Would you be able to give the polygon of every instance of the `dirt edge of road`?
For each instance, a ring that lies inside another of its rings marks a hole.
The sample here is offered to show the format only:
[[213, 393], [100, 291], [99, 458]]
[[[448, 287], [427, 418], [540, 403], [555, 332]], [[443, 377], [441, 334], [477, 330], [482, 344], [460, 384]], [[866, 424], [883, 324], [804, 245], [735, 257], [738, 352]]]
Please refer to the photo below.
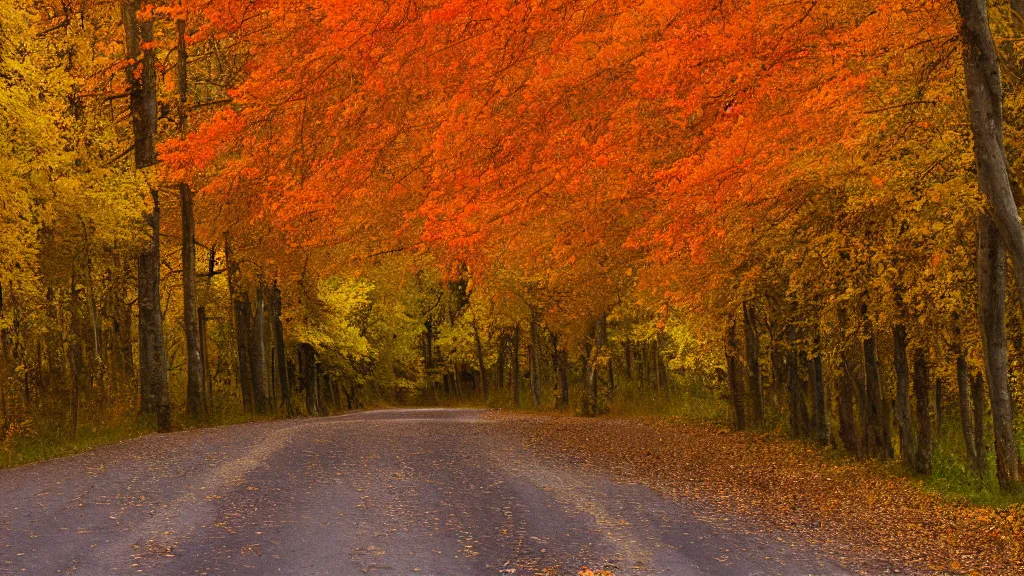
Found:
[[887, 571], [906, 573], [975, 574], [995, 575], [1024, 574], [1024, 519], [1017, 509], [994, 510], [968, 504], [957, 504], [924, 489], [919, 482], [885, 473], [868, 463], [832, 460], [802, 444], [753, 433], [735, 433], [720, 426], [686, 424], [673, 419], [595, 419], [558, 415], [491, 412], [487, 417], [498, 420], [527, 448], [552, 457], [571, 457], [587, 465], [610, 471], [624, 481], [643, 483], [696, 507], [710, 520], [728, 521], [731, 527], [757, 531], [776, 531], [811, 543], [846, 566], [872, 574]]

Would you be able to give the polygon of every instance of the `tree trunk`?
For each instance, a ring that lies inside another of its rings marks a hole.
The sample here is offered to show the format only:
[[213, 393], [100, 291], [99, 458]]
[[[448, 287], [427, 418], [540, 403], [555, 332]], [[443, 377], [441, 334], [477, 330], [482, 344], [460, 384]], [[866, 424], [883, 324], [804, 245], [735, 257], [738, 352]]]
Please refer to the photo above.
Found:
[[[961, 17], [960, 34], [963, 45], [963, 59], [977, 177], [980, 192], [987, 200], [989, 211], [988, 222], [1002, 239], [1000, 252], [1008, 251], [1012, 262], [1016, 280], [1018, 300], [1024, 310], [1024, 232], [1013, 195], [1003, 136], [1002, 93], [998, 54], [989, 25], [987, 0], [956, 0]], [[1015, 481], [1019, 473], [1007, 471], [1008, 475], [1000, 481]], [[1016, 465], [1016, 458], [1005, 455], [1013, 461], [1006, 461], [1007, 465]]]
[[909, 367], [907, 357], [907, 345], [905, 328], [902, 324], [898, 324], [893, 327], [894, 370], [896, 377], [896, 420], [901, 460], [907, 468], [913, 468], [914, 458], [913, 436], [911, 427], [909, 403]]
[[759, 341], [756, 329], [756, 320], [755, 311], [750, 303], [745, 303], [743, 307], [744, 321], [745, 352], [747, 376], [747, 386], [751, 401], [752, 414], [752, 421], [755, 426], [763, 424], [763, 396], [761, 386], [759, 358]]
[[631, 339], [626, 339], [624, 343], [624, 350], [625, 372], [628, 380], [633, 380], [633, 367], [632, 356], [633, 352]]
[[[195, 273], [195, 224], [193, 204], [193, 191], [188, 183], [183, 182], [178, 184], [181, 210], [182, 244], [182, 272], [183, 318], [186, 346], [187, 374], [186, 401], [188, 414], [194, 418], [200, 413], [203, 402], [202, 397], [205, 388], [196, 292]], [[187, 66], [186, 25], [185, 14], [180, 14], [176, 20], [178, 72], [177, 76], [179, 104], [179, 136], [184, 138], [187, 132]]]
[[867, 317], [867, 303], [861, 305], [861, 314], [864, 319], [866, 336], [863, 342], [865, 381], [866, 421], [865, 425], [866, 447], [867, 454], [886, 459], [893, 457], [893, 452], [889, 422], [889, 410], [882, 391], [878, 368], [876, 346], [871, 324]]
[[[844, 337], [840, 344], [840, 358], [842, 373], [838, 393], [839, 436], [845, 448], [859, 458], [863, 457], [862, 447], [858, 433], [856, 421], [854, 415], [854, 399], [856, 395], [856, 383], [857, 377], [853, 360], [855, 353], [851, 354], [850, 346], [846, 338]], [[845, 336], [848, 325], [848, 316], [845, 308], [839, 308], [839, 315], [840, 329]]]
[[978, 461], [978, 469], [979, 475], [984, 475], [984, 470], [986, 461], [985, 426], [985, 408], [986, 404], [985, 381], [982, 373], [978, 372], [973, 380], [972, 389], [972, 393], [974, 416], [975, 448], [976, 457]]
[[562, 362], [562, 354], [559, 348], [558, 339], [557, 335], [552, 332], [550, 336], [552, 355], [552, 363], [558, 379], [558, 383], [560, 390], [557, 401], [557, 406], [561, 408], [567, 407], [568, 401], [567, 378], [565, 372], [565, 367]]
[[254, 409], [259, 413], [263, 414], [268, 412], [269, 397], [266, 381], [265, 313], [264, 292], [265, 284], [261, 279], [257, 288], [251, 336], [252, 389], [254, 401]]
[[507, 365], [507, 352], [508, 340], [507, 335], [503, 330], [499, 333], [498, 340], [498, 346], [497, 365], [496, 369], [497, 373], [497, 385], [498, 389], [504, 389], [505, 385], [505, 373]]
[[205, 391], [203, 395], [204, 405], [207, 410], [212, 409], [213, 395], [213, 388], [210, 376], [208, 349], [208, 320], [205, 306], [199, 306], [197, 310], [197, 315], [199, 336], [200, 354], [202, 361], [202, 366], [203, 378], [205, 385]]
[[789, 324], [786, 328], [787, 341], [789, 348], [787, 352], [787, 361], [788, 373], [787, 384], [789, 403], [789, 419], [791, 435], [795, 438], [803, 435], [801, 412], [806, 412], [806, 407], [802, 405], [802, 395], [800, 391], [801, 384], [799, 379], [798, 364], [798, 357], [795, 339], [795, 328]]
[[305, 343], [300, 343], [298, 349], [298, 353], [301, 385], [305, 393], [305, 399], [307, 415], [311, 416], [315, 416], [319, 413], [318, 390], [318, 381], [315, 357], [315, 352], [311, 344]]
[[956, 341], [954, 351], [956, 358], [956, 365], [957, 373], [956, 377], [962, 430], [968, 462], [980, 473], [982, 469], [981, 463], [977, 455], [976, 449], [975, 434], [971, 404], [971, 388], [966, 360], [963, 354], [959, 340], [959, 326], [955, 330]]
[[[160, 288], [160, 217], [159, 192], [156, 187], [150, 187], [152, 209], [146, 216], [150, 237], [149, 245], [140, 253], [138, 270], [140, 355], [140, 384], [143, 412], [156, 412], [159, 431], [164, 432], [171, 430], [171, 418], [168, 385], [167, 361], [162, 322]], [[120, 7], [125, 37], [126, 58], [133, 64], [125, 68], [128, 80], [135, 166], [139, 170], [156, 165], [155, 139], [157, 124], [157, 84], [153, 26], [153, 19], [138, 20], [137, 14], [142, 7], [140, 0], [123, 0]]]
[[736, 430], [744, 430], [746, 426], [745, 407], [743, 389], [738, 372], [736, 357], [735, 323], [731, 320], [727, 329], [726, 342], [726, 353], [727, 375], [733, 402]]
[[433, 360], [432, 356], [433, 346], [433, 328], [432, 323], [429, 319], [425, 321], [424, 346], [424, 362], [425, 366], [429, 371], [433, 366]]
[[183, 313], [186, 346], [187, 368], [187, 410], [190, 416], [196, 417], [201, 410], [203, 402], [202, 397], [205, 388], [195, 280], [195, 225], [193, 209], [193, 194], [190, 186], [183, 183], [179, 187], [182, 215], [182, 271]]
[[932, 469], [932, 430], [930, 416], [930, 403], [931, 399], [928, 382], [929, 378], [927, 363], [924, 350], [918, 350], [915, 356], [913, 382], [916, 405], [917, 427], [917, 450], [914, 462], [915, 471], [921, 474], [930, 474]]
[[1020, 480], [1018, 453], [1013, 428], [1012, 403], [1007, 380], [1007, 348], [1005, 324], [1005, 301], [1006, 293], [1005, 270], [1005, 253], [999, 232], [993, 219], [987, 214], [981, 214], [978, 221], [978, 254], [977, 261], [980, 305], [979, 309], [986, 374], [988, 383], [994, 434], [998, 481], [1003, 489], [1012, 489]]
[[237, 295], [234, 301], [235, 335], [238, 365], [238, 381], [244, 409], [251, 412], [255, 409], [253, 389], [253, 383], [252, 366], [253, 368], [251, 345], [252, 341], [250, 324], [251, 318], [251, 307], [247, 291]]
[[655, 340], [656, 344], [655, 356], [656, 362], [656, 368], [659, 373], [659, 378], [663, 387], [667, 392], [670, 384], [667, 364], [664, 357], [661, 353], [665, 346], [663, 332], [657, 332]]
[[537, 320], [537, 314], [531, 314], [530, 329], [531, 342], [528, 348], [530, 364], [530, 379], [534, 403], [534, 407], [539, 409], [541, 405], [540, 358], [541, 347], [540, 326]]
[[827, 401], [823, 374], [822, 361], [820, 356], [816, 350], [813, 357], [808, 364], [809, 377], [811, 381], [811, 388], [813, 395], [813, 417], [814, 439], [817, 443], [823, 446], [828, 444], [829, 436], [828, 422], [826, 409]]
[[484, 356], [483, 347], [478, 325], [475, 320], [472, 325], [475, 343], [479, 374], [482, 392], [485, 399], [487, 399], [489, 394], [488, 385], [486, 377], [486, 366]]
[[568, 408], [570, 400], [569, 397], [569, 388], [567, 371], [568, 363], [568, 352], [564, 350], [560, 353], [559, 374], [561, 389], [560, 400], [563, 408]]
[[521, 331], [518, 322], [514, 329], [512, 339], [512, 374], [513, 396], [513, 404], [516, 408], [520, 406], [520, 349]]
[[275, 343], [276, 365], [282, 403], [288, 416], [293, 416], [293, 409], [291, 401], [290, 386], [283, 331], [281, 292], [275, 282], [272, 291], [273, 334]]
[[251, 313], [248, 293], [240, 290], [240, 273], [238, 265], [233, 256], [232, 247], [228, 233], [225, 233], [224, 244], [225, 263], [227, 271], [227, 279], [229, 298], [232, 304], [232, 324], [235, 341], [237, 368], [236, 373], [238, 388], [241, 394], [244, 410], [251, 412], [253, 408], [250, 348], [251, 339], [249, 334]]

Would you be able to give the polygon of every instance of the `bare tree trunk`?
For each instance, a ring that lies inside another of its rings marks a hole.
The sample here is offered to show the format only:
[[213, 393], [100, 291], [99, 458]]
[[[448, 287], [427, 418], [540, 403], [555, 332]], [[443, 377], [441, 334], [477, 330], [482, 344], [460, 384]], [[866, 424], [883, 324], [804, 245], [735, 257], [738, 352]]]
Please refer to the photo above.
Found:
[[1013, 195], [1003, 136], [1002, 91], [998, 54], [989, 24], [987, 0], [956, 0], [961, 17], [960, 34], [963, 45], [963, 59], [977, 177], [980, 192], [987, 199], [991, 224], [997, 231], [1002, 240], [1002, 249], [1010, 254], [1016, 279], [1018, 300], [1024, 310], [1024, 231]]
[[924, 350], [919, 348], [915, 356], [913, 382], [916, 405], [917, 427], [917, 450], [914, 462], [914, 470], [921, 474], [930, 474], [932, 469], [932, 432], [930, 416], [930, 396], [928, 383], [929, 377], [927, 363]]
[[182, 215], [182, 267], [183, 314], [186, 345], [187, 369], [187, 410], [190, 416], [197, 416], [201, 410], [203, 402], [202, 398], [205, 387], [196, 291], [195, 278], [195, 224], [193, 210], [192, 189], [186, 184], [179, 184]]
[[261, 279], [257, 288], [251, 335], [251, 363], [252, 389], [254, 401], [254, 408], [259, 414], [267, 413], [269, 409], [269, 397], [266, 382], [265, 311], [264, 292], [265, 284]]
[[[842, 371], [838, 393], [839, 436], [845, 448], [859, 458], [863, 457], [862, 447], [854, 414], [854, 398], [856, 394], [856, 383], [857, 378], [853, 361], [855, 353], [851, 354], [850, 346], [845, 338], [840, 343], [840, 359]], [[844, 335], [848, 326], [848, 316], [845, 308], [839, 308], [839, 322], [841, 331]]]
[[1019, 461], [1013, 426], [1012, 403], [1007, 378], [1007, 347], [1005, 325], [1005, 301], [1006, 293], [1005, 270], [1005, 253], [996, 222], [987, 214], [981, 214], [978, 221], [978, 255], [977, 259], [980, 305], [980, 318], [985, 365], [992, 414], [999, 485], [1004, 489], [1013, 488], [1020, 480]]
[[213, 396], [213, 388], [210, 376], [210, 372], [208, 350], [208, 320], [205, 306], [198, 306], [197, 315], [199, 334], [200, 353], [202, 360], [202, 367], [205, 390], [203, 397], [205, 409], [209, 410], [212, 408]]
[[727, 330], [726, 337], [726, 353], [727, 375], [733, 402], [736, 430], [744, 430], [746, 427], [745, 408], [743, 389], [738, 372], [736, 356], [735, 325], [734, 321], [730, 320]]
[[744, 321], [745, 352], [747, 375], [747, 388], [751, 399], [752, 419], [754, 425], [759, 427], [763, 422], [763, 396], [761, 386], [759, 355], [759, 341], [756, 329], [756, 320], [755, 311], [751, 303], [744, 303], [743, 307]]
[[977, 457], [973, 416], [971, 405], [971, 390], [967, 364], [961, 348], [959, 325], [955, 329], [955, 336], [954, 353], [956, 357], [957, 384], [961, 424], [967, 459], [978, 472], [982, 471], [981, 463]]
[[505, 389], [505, 373], [507, 365], [507, 354], [508, 340], [507, 335], [504, 330], [499, 332], [498, 341], [497, 372], [497, 385], [498, 389]]
[[633, 367], [632, 356], [633, 352], [632, 347], [632, 340], [627, 338], [623, 344], [624, 348], [625, 374], [628, 380], [633, 380]]
[[478, 366], [482, 391], [485, 400], [489, 395], [488, 385], [486, 375], [486, 367], [482, 342], [479, 330], [479, 326], [475, 320], [472, 325], [474, 336]]
[[809, 377], [811, 381], [811, 388], [813, 395], [813, 417], [812, 422], [814, 430], [814, 441], [823, 446], [828, 444], [829, 436], [829, 429], [826, 409], [827, 401], [821, 358], [817, 349], [808, 364]]
[[288, 369], [285, 351], [282, 317], [282, 307], [281, 292], [275, 282], [272, 292], [272, 301], [273, 329], [275, 345], [276, 363], [282, 403], [288, 416], [293, 416], [294, 412], [291, 401], [290, 381], [288, 375]]
[[540, 361], [541, 343], [540, 332], [540, 328], [536, 313], [532, 313], [530, 323], [530, 331], [531, 341], [528, 350], [530, 365], [530, 379], [533, 398], [535, 408], [540, 408], [541, 404]]
[[866, 421], [865, 425], [866, 447], [868, 454], [884, 459], [892, 458], [893, 454], [889, 421], [889, 409], [882, 390], [878, 368], [876, 346], [871, 324], [867, 316], [867, 306], [865, 302], [861, 308], [861, 313], [864, 319], [866, 336], [863, 342], [865, 381]]
[[[171, 429], [171, 409], [168, 392], [167, 361], [162, 322], [160, 288], [160, 216], [159, 191], [151, 187], [152, 210], [146, 215], [150, 236], [149, 246], [140, 253], [138, 270], [140, 355], [140, 384], [143, 412], [157, 412], [158, 430], [165, 432]], [[140, 0], [123, 0], [120, 7], [125, 36], [126, 58], [133, 64], [125, 68], [129, 84], [129, 102], [131, 113], [135, 167], [140, 170], [156, 165], [155, 139], [157, 124], [157, 81], [152, 18], [140, 20], [136, 17], [142, 6]]]
[[564, 408], [568, 406], [568, 385], [566, 371], [563, 361], [563, 356], [562, 352], [559, 348], [558, 337], [553, 331], [550, 335], [552, 354], [552, 360], [560, 389], [557, 402], [557, 407]]
[[318, 380], [315, 357], [315, 352], [311, 344], [305, 343], [300, 343], [298, 349], [298, 357], [301, 383], [305, 393], [305, 399], [307, 415], [312, 416], [316, 416], [319, 412], [318, 389]]
[[240, 290], [240, 273], [238, 265], [233, 256], [232, 246], [229, 235], [225, 232], [224, 248], [229, 298], [232, 304], [232, 324], [235, 341], [237, 368], [236, 373], [238, 388], [241, 394], [244, 410], [251, 412], [253, 408], [252, 387], [249, 326], [251, 315], [248, 294]]
[[668, 367], [662, 352], [665, 349], [664, 332], [658, 331], [655, 338], [656, 346], [656, 368], [659, 372], [660, 380], [666, 391], [669, 389], [670, 383], [668, 372]]
[[251, 306], [247, 292], [243, 292], [234, 299], [235, 330], [238, 367], [238, 377], [244, 410], [251, 412], [255, 410], [255, 400], [253, 391], [252, 356], [251, 346], [252, 342], [251, 333]]
[[569, 397], [569, 388], [567, 371], [568, 359], [568, 353], [565, 349], [560, 352], [559, 373], [561, 391], [560, 400], [563, 408], [568, 408], [570, 400]]
[[[196, 292], [195, 273], [195, 224], [193, 204], [193, 193], [189, 184], [183, 182], [178, 184], [181, 210], [182, 244], [182, 274], [183, 316], [186, 345], [187, 373], [186, 401], [188, 414], [194, 417], [201, 412], [203, 392], [205, 388]], [[178, 70], [177, 78], [179, 103], [179, 136], [184, 137], [187, 132], [187, 77], [186, 14], [181, 14], [176, 21]]]
[[788, 371], [788, 386], [790, 427], [793, 437], [806, 437], [809, 433], [809, 418], [807, 414], [806, 393], [806, 386], [799, 376], [799, 364], [806, 364], [804, 352], [798, 353], [796, 342], [796, 331], [792, 325], [787, 325], [786, 330], [789, 348], [787, 361]]
[[905, 328], [901, 323], [893, 326], [894, 370], [896, 377], [896, 419], [901, 460], [907, 468], [914, 468], [914, 455], [913, 436], [910, 419], [909, 398], [909, 368], [907, 356], [907, 345]]
[[520, 407], [520, 349], [521, 331], [518, 322], [514, 329], [512, 339], [512, 374], [513, 396], [513, 403], [515, 407]]
[[975, 449], [976, 456], [978, 460], [978, 467], [979, 475], [983, 475], [986, 459], [985, 428], [985, 408], [986, 404], [985, 381], [982, 373], [978, 372], [975, 377], [972, 384], [972, 395], [974, 415]]

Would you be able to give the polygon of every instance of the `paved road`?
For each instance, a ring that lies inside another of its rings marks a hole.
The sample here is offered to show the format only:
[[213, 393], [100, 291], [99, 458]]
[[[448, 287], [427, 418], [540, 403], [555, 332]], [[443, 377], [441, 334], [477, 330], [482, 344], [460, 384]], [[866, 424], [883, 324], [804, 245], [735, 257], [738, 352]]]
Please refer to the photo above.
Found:
[[250, 424], [145, 437], [83, 454], [0, 472], [0, 574], [159, 575], [227, 574], [350, 575], [575, 575], [581, 565], [609, 569], [615, 574], [670, 574], [677, 575], [846, 574], [799, 545], [767, 536], [752, 536], [697, 519], [692, 511], [642, 486], [627, 484], [569, 461], [553, 461], [530, 452], [479, 411], [438, 409], [375, 411], [328, 418]]

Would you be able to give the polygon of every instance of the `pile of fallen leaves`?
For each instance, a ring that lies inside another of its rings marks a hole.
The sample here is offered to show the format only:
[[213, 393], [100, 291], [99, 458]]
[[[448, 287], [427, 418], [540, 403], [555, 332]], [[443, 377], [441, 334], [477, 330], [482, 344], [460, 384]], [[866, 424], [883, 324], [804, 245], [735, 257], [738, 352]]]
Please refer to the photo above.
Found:
[[570, 455], [596, 467], [611, 470], [627, 480], [642, 482], [682, 500], [709, 519], [738, 520], [752, 530], [773, 530], [809, 541], [844, 564], [874, 573], [885, 570], [922, 573], [937, 572], [952, 574], [1024, 574], [1024, 511], [1018, 508], [992, 509], [952, 501], [923, 489], [919, 481], [898, 477], [871, 464], [848, 460], [834, 461], [800, 443], [752, 433], [735, 433], [715, 425], [697, 426], [668, 419], [616, 420], [498, 413], [497, 417], [530, 448], [542, 454]]

